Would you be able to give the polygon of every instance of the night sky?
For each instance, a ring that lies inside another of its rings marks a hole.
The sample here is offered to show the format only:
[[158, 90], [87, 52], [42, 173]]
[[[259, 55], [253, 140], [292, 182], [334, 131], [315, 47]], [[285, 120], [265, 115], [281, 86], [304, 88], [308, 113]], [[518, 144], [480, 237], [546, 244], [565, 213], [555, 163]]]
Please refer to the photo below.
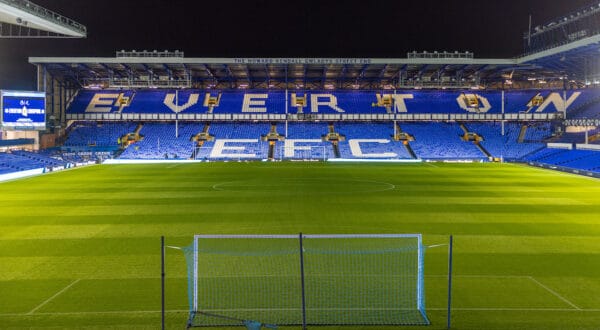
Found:
[[477, 58], [492, 57], [496, 58], [515, 57], [523, 51], [523, 33], [527, 30], [529, 13], [533, 15], [533, 25], [539, 25], [590, 3], [590, 0], [449, 0], [442, 1], [408, 0], [383, 1], [373, 0], [352, 1], [297, 1], [159, 0], [32, 0], [37, 4], [58, 12], [88, 27], [88, 39], [14, 40], [0, 39], [0, 89], [35, 89], [35, 68], [26, 62], [29, 56], [114, 56], [116, 50], [183, 50], [186, 57], [335, 57], [402, 58], [410, 51], [472, 51]]

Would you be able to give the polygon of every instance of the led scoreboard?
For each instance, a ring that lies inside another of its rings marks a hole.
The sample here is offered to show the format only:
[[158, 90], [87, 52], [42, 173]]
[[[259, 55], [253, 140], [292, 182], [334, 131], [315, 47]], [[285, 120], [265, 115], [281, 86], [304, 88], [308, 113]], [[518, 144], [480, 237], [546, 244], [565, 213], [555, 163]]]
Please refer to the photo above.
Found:
[[45, 111], [46, 101], [44, 92], [22, 91], [8, 91], [2, 90], [1, 93], [0, 103], [2, 111], [1, 122], [2, 129], [7, 130], [45, 130], [46, 126], [46, 115]]

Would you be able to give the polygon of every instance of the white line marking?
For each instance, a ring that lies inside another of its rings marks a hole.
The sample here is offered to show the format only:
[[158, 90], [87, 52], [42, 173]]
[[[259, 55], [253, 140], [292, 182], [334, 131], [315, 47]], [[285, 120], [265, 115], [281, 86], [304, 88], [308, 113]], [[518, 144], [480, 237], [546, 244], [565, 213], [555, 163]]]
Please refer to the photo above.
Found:
[[[581, 174], [577, 174], [568, 172], [565, 172], [548, 168], [541, 167], [533, 165], [529, 165], [528, 163], [505, 163], [503, 164], [508, 164], [512, 166], [525, 168], [542, 170], [547, 172], [551, 172], [557, 175], [558, 176], [568, 176], [573, 177], [584, 178], [589, 179], [594, 181], [598, 181], [598, 178], [593, 177]], [[581, 170], [580, 171], [585, 172], [589, 172], [591, 171], [587, 171]], [[545, 164], [548, 165], [553, 165], [551, 164]]]
[[58, 296], [66, 291], [81, 280], [82, 279], [77, 279], [70, 284], [49, 298], [33, 309], [29, 312], [26, 314], [30, 315], [34, 313], [42, 307], [54, 299]]
[[436, 245], [432, 245], [426, 247], [428, 248], [435, 248], [439, 247], [448, 246], [448, 244], [438, 244]]
[[[370, 277], [397, 278], [416, 278], [418, 275], [399, 275], [377, 274], [346, 274], [342, 275], [336, 274], [310, 274], [309, 277], [332, 277], [336, 278], [363, 277], [365, 278]], [[290, 277], [294, 278], [300, 276], [295, 274], [293, 275], [220, 275], [198, 276], [198, 278], [208, 279], [215, 278], [283, 278]], [[528, 279], [530, 276], [492, 275], [453, 275], [454, 278], [501, 278], [512, 279], [517, 278], [524, 279]], [[449, 275], [425, 275], [426, 278], [447, 278]]]
[[[562, 308], [454, 308], [453, 306], [452, 310], [461, 311], [514, 311], [518, 312], [527, 311], [555, 312], [600, 312], [600, 309], [584, 309]], [[447, 308], [426, 308], [426, 310], [437, 311], [447, 311]]]
[[[516, 278], [529, 279], [569, 305], [574, 308], [567, 309], [557, 308], [453, 308], [453, 310], [466, 311], [546, 311], [569, 312], [577, 311], [582, 312], [600, 312], [600, 309], [582, 309], [531, 276], [509, 275], [456, 275], [453, 277], [476, 278]], [[109, 314], [133, 314], [156, 313], [160, 313], [160, 311], [100, 311], [96, 312], [93, 311], [89, 312], [60, 312], [36, 313], [36, 315], [64, 315]], [[36, 307], [27, 313], [0, 313], [0, 316], [22, 316], [31, 315], [57, 297], [82, 280], [77, 279]], [[189, 312], [188, 310], [168, 310], [169, 313], [176, 313]], [[427, 308], [427, 310], [437, 311], [446, 310], [446, 308]], [[447, 275], [426, 275], [426, 277], [447, 277]]]
[[[35, 313], [35, 315], [27, 313], [0, 313], [0, 317], [31, 316], [37, 316], [46, 315], [50, 316], [73, 315], [100, 315], [123, 314], [148, 314], [161, 313], [160, 309], [155, 311], [98, 311], [76, 312], [45, 312]], [[165, 313], [189, 313], [189, 310], [166, 310]]]
[[540, 286], [561, 300], [574, 308], [578, 310], [581, 310], [581, 308], [580, 308], [562, 296], [548, 287], [543, 284], [530, 275], [529, 277], [532, 281]]
[[[310, 274], [310, 277], [335, 277], [339, 278], [358, 277], [365, 277], [363, 278], [372, 277], [397, 278], [414, 278], [418, 275], [400, 275], [378, 274], [346, 274], [342, 275], [338, 274]], [[273, 278], [300, 277], [296, 274], [290, 275], [281, 274], [261, 275], [239, 275], [216, 275], [198, 276], [198, 278], [206, 279], [219, 278]], [[531, 276], [507, 275], [453, 275], [453, 278], [479, 278], [486, 279], [484, 278], [515, 279], [529, 279]], [[426, 278], [447, 278], [448, 274], [437, 274], [435, 275], [425, 275]], [[187, 277], [173, 277], [180, 279], [187, 279]], [[149, 278], [154, 279], [159, 277]]]
[[[452, 308], [453, 310], [474, 311], [570, 311], [572, 312], [577, 310], [569, 308], [568, 309], [562, 308]], [[411, 311], [415, 309], [407, 308], [307, 308], [307, 310], [314, 311]], [[254, 312], [277, 311], [295, 311], [302, 310], [299, 308], [251, 308], [249, 309], [216, 309], [204, 310], [207, 312]], [[442, 311], [446, 311], [448, 308], [426, 308], [426, 310]], [[600, 312], [600, 309], [578, 309], [577, 311], [591, 311]]]
[[[0, 313], [0, 317], [11, 317], [34, 316], [46, 315], [49, 316], [74, 315], [100, 315], [123, 314], [154, 314], [161, 313], [160, 309], [152, 311], [148, 310], [149, 311], [99, 311], [77, 312], [47, 312], [37, 313], [34, 315], [27, 313]], [[556, 308], [452, 308], [453, 310], [460, 311], [481, 311], [486, 312], [503, 311], [501, 312], [508, 311], [521, 312], [525, 311], [554, 312], [600, 312], [600, 309], [576, 309], [570, 308], [566, 309]], [[188, 309], [183, 309], [181, 310], [166, 310], [165, 313], [189, 313]], [[436, 311], [446, 311], [448, 308], [428, 308], [425, 310]], [[273, 308], [268, 310], [274, 310]]]
[[[453, 278], [493, 278], [522, 279], [526, 279], [530, 278], [530, 276], [520, 275], [453, 275]], [[437, 275], [425, 275], [425, 277], [442, 277], [446, 278], [449, 276], [446, 274], [439, 274]]]
[[56, 293], [51, 297], [47, 299], [42, 303], [38, 305], [38, 306], [27, 313], [29, 315], [33, 314], [34, 313], [39, 309], [43, 307], [53, 299], [59, 296], [64, 292], [68, 290], [74, 285], [78, 283], [82, 279], [77, 279], [70, 284], [65, 287], [61, 290]]
[[[453, 275], [453, 278], [505, 278], [509, 279], [514, 278], [530, 279], [531, 276], [525, 275], [462, 275]], [[344, 275], [320, 274], [313, 274], [310, 276], [317, 276], [358, 277], [362, 276], [366, 277], [385, 276], [394, 278], [401, 277], [416, 277], [416, 275], [412, 276], [402, 275], [369, 274], [348, 274]], [[122, 280], [151, 280], [160, 279], [160, 276], [150, 276], [146, 277], [124, 278], [120, 277], [114, 278], [109, 277], [91, 278], [85, 278], [86, 281]], [[297, 277], [300, 275], [259, 275], [255, 276], [247, 275], [214, 275], [212, 276], [204, 276], [203, 278], [237, 277], [242, 278], [269, 277]], [[431, 274], [424, 277], [431, 277], [436, 278], [438, 277], [447, 278], [448, 274]], [[169, 276], [170, 279], [187, 280], [188, 276]]]

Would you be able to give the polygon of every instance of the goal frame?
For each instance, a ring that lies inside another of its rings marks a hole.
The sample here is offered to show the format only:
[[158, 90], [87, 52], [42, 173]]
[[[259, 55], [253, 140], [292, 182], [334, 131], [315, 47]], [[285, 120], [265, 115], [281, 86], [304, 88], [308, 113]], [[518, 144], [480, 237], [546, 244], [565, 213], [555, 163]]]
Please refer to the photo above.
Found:
[[[202, 239], [283, 239], [298, 240], [299, 246], [300, 263], [303, 265], [303, 239], [378, 239], [383, 238], [392, 239], [411, 238], [417, 240], [417, 260], [418, 266], [416, 280], [416, 303], [415, 310], [419, 311], [426, 325], [430, 323], [425, 313], [424, 290], [424, 247], [422, 243], [422, 234], [368, 234], [324, 235], [299, 234], [297, 235], [194, 235], [192, 246], [193, 252], [192, 260], [193, 264], [192, 275], [193, 275], [192, 288], [192, 305], [190, 311], [189, 325], [191, 325], [193, 315], [199, 311], [199, 306], [198, 302], [199, 294], [198, 292], [199, 288], [198, 280], [199, 276], [198, 242]], [[306, 307], [303, 299], [302, 314], [302, 324], [304, 330], [306, 327]], [[304, 280], [305, 276], [303, 266], [301, 266], [302, 272], [301, 276], [302, 282], [302, 295], [304, 298]]]
[[[192, 159], [195, 160], [210, 160], [210, 152], [212, 151], [212, 147], [204, 147], [206, 146], [201, 147], [195, 146], [193, 152]], [[200, 152], [200, 151], [204, 150], [208, 151], [208, 155], [206, 156], [199, 156]]]
[[[312, 145], [310, 146], [301, 146], [304, 148], [309, 148], [307, 149], [298, 149], [298, 147], [289, 147], [281, 146], [278, 151], [279, 151], [278, 159], [282, 161], [285, 160], [311, 161], [326, 161], [329, 159], [328, 154], [328, 146]], [[286, 157], [285, 154], [286, 150], [290, 150], [294, 153], [294, 157]], [[301, 153], [303, 154], [308, 153], [309, 157], [300, 157], [296, 156], [297, 153]], [[321, 153], [322, 157], [316, 157], [318, 156], [313, 157], [313, 154], [317, 155], [319, 153], [313, 153], [313, 150], [317, 150]]]

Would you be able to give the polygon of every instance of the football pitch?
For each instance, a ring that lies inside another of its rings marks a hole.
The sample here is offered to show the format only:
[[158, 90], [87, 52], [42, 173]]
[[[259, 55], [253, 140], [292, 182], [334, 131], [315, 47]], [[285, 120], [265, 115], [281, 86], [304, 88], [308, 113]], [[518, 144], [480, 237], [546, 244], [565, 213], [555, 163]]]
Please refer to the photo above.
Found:
[[[402, 329], [444, 329], [446, 324], [448, 237], [454, 234], [453, 329], [600, 329], [600, 180], [512, 164], [366, 164], [225, 162], [221, 163], [135, 165], [98, 165], [0, 184], [0, 329], [160, 329], [160, 237], [164, 234], [168, 246], [187, 246], [195, 234], [352, 234], [421, 233], [428, 248], [425, 254], [426, 311], [433, 325]], [[166, 274], [167, 329], [184, 329], [187, 316], [187, 284], [185, 258], [179, 250], [167, 249]], [[353, 330], [378, 327], [351, 327]]]

